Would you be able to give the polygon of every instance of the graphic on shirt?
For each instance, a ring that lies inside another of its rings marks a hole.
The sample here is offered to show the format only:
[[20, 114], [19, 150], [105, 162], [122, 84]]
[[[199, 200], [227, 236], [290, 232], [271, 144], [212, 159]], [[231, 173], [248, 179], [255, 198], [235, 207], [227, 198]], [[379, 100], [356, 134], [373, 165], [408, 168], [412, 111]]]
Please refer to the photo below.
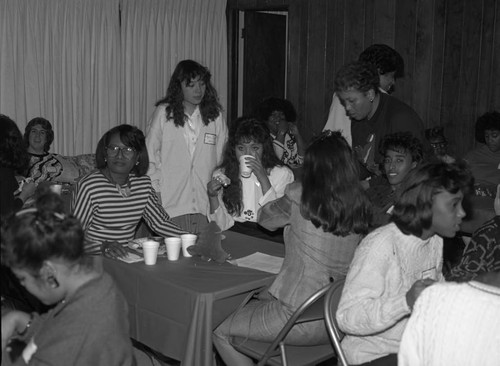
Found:
[[245, 220], [252, 221], [254, 218], [254, 214], [253, 210], [247, 209], [249, 210], [244, 211], [243, 213], [243, 217]]

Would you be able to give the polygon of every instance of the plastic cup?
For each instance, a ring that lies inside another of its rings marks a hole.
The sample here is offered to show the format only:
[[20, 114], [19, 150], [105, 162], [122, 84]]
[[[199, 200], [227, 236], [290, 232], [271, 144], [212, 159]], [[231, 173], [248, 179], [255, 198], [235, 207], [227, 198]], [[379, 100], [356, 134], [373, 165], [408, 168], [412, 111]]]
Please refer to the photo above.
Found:
[[52, 192], [57, 194], [60, 195], [61, 195], [62, 189], [62, 185], [60, 184], [51, 184], [49, 187]]
[[165, 239], [166, 248], [168, 260], [173, 261], [179, 260], [178, 259], [180, 254], [181, 244], [181, 238], [177, 237], [171, 237]]
[[185, 234], [181, 235], [182, 248], [183, 256], [186, 257], [191, 257], [190, 253], [187, 250], [188, 247], [194, 245], [196, 241], [197, 237], [197, 235], [193, 234]]
[[251, 175], [252, 171], [250, 167], [246, 164], [245, 158], [255, 158], [251, 155], [243, 155], [239, 157], [240, 169], [240, 175], [244, 178], [249, 178]]
[[158, 242], [150, 240], [146, 241], [142, 244], [145, 264], [148, 265], [154, 265], [156, 264], [158, 252], [159, 244]]

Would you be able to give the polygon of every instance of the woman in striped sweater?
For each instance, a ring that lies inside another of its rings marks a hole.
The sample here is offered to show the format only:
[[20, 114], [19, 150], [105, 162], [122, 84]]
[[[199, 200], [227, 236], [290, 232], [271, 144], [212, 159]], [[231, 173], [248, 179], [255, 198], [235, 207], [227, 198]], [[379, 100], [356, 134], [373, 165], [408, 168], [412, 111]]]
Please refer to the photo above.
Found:
[[139, 128], [130, 125], [124, 124], [115, 127], [105, 133], [98, 144], [96, 152], [96, 162], [98, 170], [87, 175], [78, 182], [73, 194], [72, 205], [72, 213], [80, 220], [85, 231], [87, 241], [86, 250], [89, 254], [102, 254], [114, 258], [128, 255], [123, 247], [134, 237], [135, 231], [142, 218], [151, 230], [162, 236], [178, 236], [187, 233], [172, 222], [168, 214], [161, 205], [149, 178], [146, 174], [149, 163], [144, 134]]

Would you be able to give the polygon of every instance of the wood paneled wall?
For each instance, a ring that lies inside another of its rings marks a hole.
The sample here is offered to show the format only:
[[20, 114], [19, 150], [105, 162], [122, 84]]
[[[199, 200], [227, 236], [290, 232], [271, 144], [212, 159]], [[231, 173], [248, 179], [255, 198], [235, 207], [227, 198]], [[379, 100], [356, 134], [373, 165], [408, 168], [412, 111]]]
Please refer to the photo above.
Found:
[[405, 62], [405, 77], [397, 82], [395, 96], [412, 106], [422, 118], [426, 127], [444, 126], [453, 153], [461, 156], [474, 146], [474, 123], [478, 116], [490, 110], [500, 110], [500, 0], [228, 0], [228, 9], [288, 9], [289, 19], [288, 98], [296, 105], [300, 119], [300, 128], [306, 140], [320, 132], [326, 120], [333, 92], [334, 73], [345, 63], [358, 58], [359, 54], [368, 46], [375, 43], [385, 43], [396, 49], [402, 56]]

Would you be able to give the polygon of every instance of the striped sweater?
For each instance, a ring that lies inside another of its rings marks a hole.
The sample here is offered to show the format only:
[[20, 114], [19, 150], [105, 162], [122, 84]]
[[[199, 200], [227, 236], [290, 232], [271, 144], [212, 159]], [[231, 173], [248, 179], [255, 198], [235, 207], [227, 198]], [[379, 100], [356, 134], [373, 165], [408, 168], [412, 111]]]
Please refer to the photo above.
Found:
[[110, 182], [99, 170], [89, 174], [78, 182], [73, 193], [72, 206], [72, 214], [79, 219], [85, 231], [86, 243], [86, 251], [90, 254], [100, 254], [101, 242], [108, 241], [117, 241], [124, 246], [134, 237], [135, 231], [141, 219], [144, 219], [149, 228], [158, 234], [164, 236], [178, 236], [186, 232], [170, 221], [170, 217], [160, 203], [152, 186], [149, 176], [138, 177], [134, 175], [129, 176], [131, 192], [128, 198], [122, 196], [115, 185]]

